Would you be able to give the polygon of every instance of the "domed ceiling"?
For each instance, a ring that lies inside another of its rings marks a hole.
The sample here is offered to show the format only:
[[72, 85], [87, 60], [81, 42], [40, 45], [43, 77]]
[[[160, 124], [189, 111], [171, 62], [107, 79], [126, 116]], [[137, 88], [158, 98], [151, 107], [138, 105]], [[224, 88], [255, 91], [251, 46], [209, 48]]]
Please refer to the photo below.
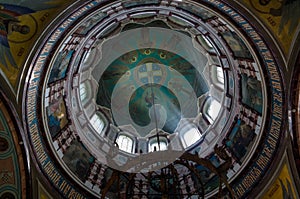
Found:
[[194, 1], [160, 1], [156, 0], [140, 1], [95, 1], [71, 5], [72, 11], [61, 15], [41, 39], [40, 48], [31, 62], [32, 70], [28, 78], [28, 86], [25, 90], [24, 107], [31, 144], [40, 168], [49, 180], [64, 197], [97, 198], [198, 198], [223, 196], [245, 198], [265, 174], [275, 154], [281, 135], [284, 96], [280, 72], [267, 43], [247, 19], [237, 10], [216, 0], [209, 0], [198, 3]]

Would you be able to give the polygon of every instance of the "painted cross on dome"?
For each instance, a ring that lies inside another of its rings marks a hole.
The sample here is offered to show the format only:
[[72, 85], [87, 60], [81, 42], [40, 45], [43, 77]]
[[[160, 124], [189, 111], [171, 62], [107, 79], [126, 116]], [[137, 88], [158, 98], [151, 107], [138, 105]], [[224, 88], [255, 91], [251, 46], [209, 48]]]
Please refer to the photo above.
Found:
[[146, 84], [151, 83], [162, 84], [165, 78], [164, 77], [164, 71], [162, 67], [158, 64], [154, 63], [147, 63], [138, 67], [138, 71], [137, 73], [138, 79], [141, 83]]

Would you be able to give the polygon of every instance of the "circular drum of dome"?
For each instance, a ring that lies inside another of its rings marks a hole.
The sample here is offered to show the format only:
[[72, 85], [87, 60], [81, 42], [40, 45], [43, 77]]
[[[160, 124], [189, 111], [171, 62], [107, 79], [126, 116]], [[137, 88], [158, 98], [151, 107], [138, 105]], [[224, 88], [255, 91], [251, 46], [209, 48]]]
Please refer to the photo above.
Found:
[[[186, 150], [198, 147], [202, 143], [205, 136], [218, 137], [215, 132], [216, 125], [222, 128], [228, 120], [230, 108], [225, 109], [225, 90], [228, 86], [221, 62], [213, 43], [206, 41], [213, 53], [209, 54], [198, 40], [201, 35], [195, 35], [196, 30], [187, 30], [188, 24], [180, 18], [176, 20], [164, 14], [159, 15], [159, 20], [155, 14], [150, 14], [154, 8], [144, 8], [140, 11], [134, 8], [134, 15], [128, 11], [122, 15], [131, 15], [130, 20], [125, 18], [116, 24], [116, 20], [119, 16], [106, 16], [106, 21], [99, 25], [85, 38], [85, 42], [90, 42], [91, 38], [95, 38], [88, 46], [77, 51], [83, 56], [74, 75], [78, 79], [79, 89], [73, 89], [74, 94], [72, 98], [78, 105], [72, 107], [71, 111], [74, 117], [82, 112], [88, 122], [92, 114], [96, 115], [103, 124], [101, 129], [91, 122], [91, 128], [87, 128], [75, 117], [74, 122], [78, 130], [78, 134], [99, 161], [119, 170], [134, 172], [146, 172], [158, 168], [151, 163], [147, 166], [136, 167], [136, 165], [144, 163], [145, 159], [157, 161], [157, 154], [160, 158], [162, 167], [171, 163]], [[208, 145], [203, 147], [202, 151], [208, 150]], [[218, 120], [223, 116], [222, 125]], [[108, 32], [107, 27], [112, 27]], [[173, 21], [163, 20], [166, 18]], [[144, 154], [146, 158], [141, 158]], [[111, 159], [115, 161], [109, 163]]]
[[[249, 189], [257, 183], [269, 166], [279, 141], [280, 134], [283, 100], [281, 79], [274, 59], [267, 45], [252, 26], [232, 8], [218, 1], [205, 1], [198, 3], [191, 1], [152, 1], [122, 1], [106, 2], [92, 1], [76, 9], [64, 18], [57, 18], [57, 25], [49, 32], [33, 62], [26, 95], [24, 109], [31, 142], [39, 164], [56, 187], [67, 197], [73, 186], [58, 168], [63, 169], [83, 188], [95, 195], [106, 191], [104, 180], [115, 170], [127, 173], [147, 173], [160, 170], [171, 165], [180, 171], [187, 167], [176, 165], [181, 157], [194, 157], [188, 160], [193, 167], [198, 179], [206, 183], [202, 193], [208, 196], [213, 195], [216, 190], [215, 175], [210, 174], [197, 159], [211, 162], [213, 168], [217, 171], [227, 165], [225, 175], [231, 185], [233, 193], [240, 197], [246, 195]], [[49, 164], [58, 178], [47, 171]], [[266, 103], [273, 105], [267, 109]], [[184, 176], [188, 174], [183, 172], [178, 174]], [[223, 154], [217, 149], [223, 148]], [[208, 173], [201, 178], [203, 172]], [[190, 156], [185, 154], [193, 154], [197, 156]], [[238, 177], [243, 173], [243, 179]], [[251, 161], [250, 166], [244, 167]], [[76, 192], [83, 197], [82, 193]]]

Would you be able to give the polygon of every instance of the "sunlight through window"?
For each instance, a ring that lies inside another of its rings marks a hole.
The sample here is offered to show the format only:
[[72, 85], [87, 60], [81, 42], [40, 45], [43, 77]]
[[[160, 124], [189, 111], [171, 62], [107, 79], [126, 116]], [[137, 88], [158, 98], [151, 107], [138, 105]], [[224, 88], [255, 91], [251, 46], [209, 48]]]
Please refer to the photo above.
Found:
[[220, 83], [224, 84], [224, 78], [223, 69], [221, 67], [217, 67], [217, 78]]
[[150, 144], [149, 152], [158, 151], [160, 150], [161, 151], [167, 150], [167, 142], [162, 139], [163, 140], [160, 140], [159, 144], [156, 137], [154, 142], [153, 140]]
[[188, 147], [192, 145], [198, 141], [199, 139], [200, 141], [201, 135], [198, 129], [196, 128], [192, 128], [190, 129], [183, 134], [183, 139], [186, 145], [186, 147]]
[[104, 123], [100, 117], [98, 116], [100, 115], [94, 114], [90, 121], [91, 124], [96, 131], [96, 132], [101, 133], [104, 127]]
[[213, 99], [212, 99], [206, 113], [209, 118], [211, 124], [216, 119], [221, 108], [221, 104], [217, 101]]
[[80, 97], [81, 101], [84, 101], [87, 97], [87, 90], [86, 83], [81, 83], [80, 86]]
[[119, 135], [116, 141], [116, 143], [117, 143], [120, 150], [130, 153], [132, 153], [133, 145], [133, 140], [127, 136], [125, 135]]

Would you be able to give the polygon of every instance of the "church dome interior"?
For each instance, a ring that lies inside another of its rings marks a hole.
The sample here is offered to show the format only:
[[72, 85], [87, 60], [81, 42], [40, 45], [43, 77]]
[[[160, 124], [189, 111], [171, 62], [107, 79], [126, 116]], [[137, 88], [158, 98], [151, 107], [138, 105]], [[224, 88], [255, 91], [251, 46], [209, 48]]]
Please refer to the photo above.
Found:
[[130, 0], [107, 0], [65, 1], [59, 0], [25, 1], [0, 2], [0, 146], [0, 199], [13, 198], [99, 198], [103, 199], [126, 198], [142, 199], [251, 198], [298, 198], [300, 193], [299, 169], [300, 164], [299, 97], [300, 90], [299, 75], [299, 47], [300, 15], [295, 13], [300, 10], [300, 2], [295, 0], [253, 0], [236, 2], [231, 0], [148, 0], [144, 1]]

